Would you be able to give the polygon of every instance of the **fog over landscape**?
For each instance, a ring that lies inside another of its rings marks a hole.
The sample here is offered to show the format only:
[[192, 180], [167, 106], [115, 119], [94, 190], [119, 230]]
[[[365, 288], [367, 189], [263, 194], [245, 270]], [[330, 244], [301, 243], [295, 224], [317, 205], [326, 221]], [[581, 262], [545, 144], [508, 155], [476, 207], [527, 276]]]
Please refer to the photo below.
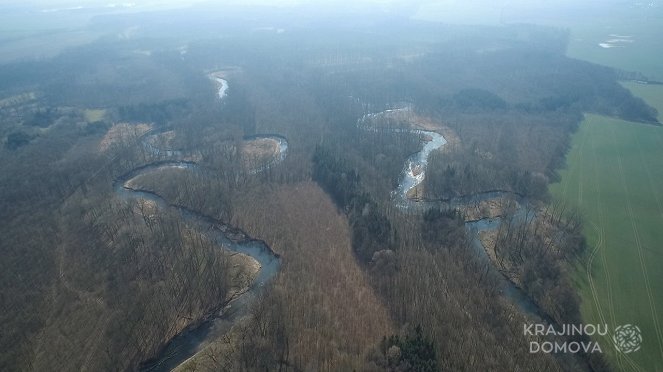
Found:
[[663, 371], [663, 63], [663, 5], [658, 1], [608, 0], [559, 1], [237, 0], [9, 1], [0, 2], [0, 295], [0, 370], [5, 371], [606, 371]]

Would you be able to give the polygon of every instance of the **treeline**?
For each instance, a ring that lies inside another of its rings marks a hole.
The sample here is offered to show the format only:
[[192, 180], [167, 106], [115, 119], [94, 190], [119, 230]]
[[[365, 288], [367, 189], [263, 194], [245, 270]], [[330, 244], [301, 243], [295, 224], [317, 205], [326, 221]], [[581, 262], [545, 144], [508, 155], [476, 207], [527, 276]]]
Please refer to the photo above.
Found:
[[410, 371], [433, 372], [439, 370], [434, 343], [424, 336], [421, 326], [416, 326], [414, 331], [404, 337], [397, 335], [383, 338], [379, 345], [373, 353], [369, 355], [369, 369], [372, 367], [376, 369], [390, 371]]
[[[82, 111], [68, 107], [57, 107], [45, 106], [38, 100], [28, 100], [24, 102], [19, 99], [16, 104], [10, 104], [0, 111], [0, 137], [3, 137], [4, 146], [11, 150], [15, 150], [30, 143], [44, 133], [46, 128], [53, 128], [57, 126], [68, 126], [77, 125], [82, 127], [85, 126], [89, 130], [93, 129], [92, 125], [87, 126]], [[105, 123], [98, 122], [102, 129]]]
[[231, 201], [235, 193], [235, 188], [248, 185], [245, 180], [247, 172], [242, 172], [243, 176], [240, 181], [240, 173], [222, 173], [206, 172], [202, 170], [185, 170], [173, 168], [157, 169], [157, 170], [140, 175], [132, 180], [131, 187], [140, 190], [145, 190], [156, 193], [162, 197], [169, 203], [185, 207], [222, 221], [229, 221], [233, 215], [233, 207]]
[[177, 99], [161, 102], [154, 104], [141, 103], [121, 106], [117, 108], [117, 113], [119, 121], [136, 122], [157, 123], [162, 125], [176, 118], [180, 118], [186, 115], [190, 115], [191, 111], [190, 103], [184, 99]]
[[[582, 232], [582, 220], [577, 211], [569, 210], [563, 203], [553, 203], [543, 208], [534, 209], [529, 206], [523, 211], [508, 209], [499, 228], [492, 237], [484, 241], [484, 245], [494, 250], [495, 260], [501, 272], [518, 286], [557, 324], [567, 324], [582, 323], [581, 302], [573, 279], [578, 261], [586, 259], [586, 242]], [[602, 354], [590, 353], [585, 356], [585, 361], [593, 370], [609, 370], [610, 368]], [[586, 335], [569, 336], [569, 340], [589, 342], [590, 338]]]
[[425, 211], [423, 214], [420, 226], [422, 239], [429, 249], [437, 249], [441, 246], [447, 249], [455, 251], [467, 248], [469, 244], [464, 219], [461, 213], [455, 209], [443, 210], [436, 208], [432, 208]]
[[513, 165], [502, 163], [490, 153], [483, 153], [475, 149], [463, 147], [452, 153], [434, 153], [430, 155], [428, 168], [424, 182], [424, 198], [433, 200], [440, 199], [445, 199], [484, 192], [492, 190], [505, 190], [535, 199], [542, 200], [547, 199], [547, 179], [544, 175], [536, 174], [531, 171], [520, 169]]
[[376, 202], [361, 188], [360, 177], [347, 161], [338, 157], [330, 149], [318, 146], [313, 158], [313, 179], [323, 187], [337, 204], [347, 214], [352, 231], [353, 248], [360, 261], [365, 264], [371, 261], [377, 251], [389, 249], [393, 244], [395, 239], [390, 222], [380, 211]]
[[17, 131], [19, 132], [14, 132], [9, 134], [6, 139], [5, 143], [5, 147], [10, 150], [15, 150], [30, 143], [33, 139], [37, 137], [36, 135], [31, 135], [21, 131]]
[[569, 272], [577, 260], [583, 256], [586, 247], [582, 231], [582, 224], [579, 214], [565, 210], [564, 205], [555, 204], [537, 213], [532, 209], [517, 213], [507, 212], [496, 234], [494, 245], [495, 256], [500, 269], [512, 280], [522, 287], [526, 293], [560, 324], [581, 322], [580, 301]]
[[383, 119], [372, 122], [367, 128], [349, 128], [349, 133], [353, 135], [351, 144], [363, 161], [361, 165], [362, 173], [369, 174], [372, 184], [368, 185], [370, 192], [374, 194], [379, 198], [387, 198], [392, 191], [397, 188], [402, 178], [406, 161], [409, 156], [420, 151], [424, 144], [424, 138], [417, 134], [409, 132], [410, 128], [408, 123], [400, 122], [396, 120]]
[[403, 61], [377, 58], [371, 69], [338, 67], [316, 79], [325, 89], [319, 93], [323, 98], [328, 92], [345, 91], [375, 112], [397, 106], [402, 102], [412, 103], [416, 111], [453, 129], [461, 139], [457, 154], [437, 154], [431, 161], [423, 188], [426, 197], [435, 199], [501, 188], [524, 194], [537, 199], [546, 200], [545, 185], [558, 177], [557, 170], [564, 166], [564, 158], [570, 142], [570, 134], [574, 132], [584, 112], [593, 112], [640, 122], [657, 123], [656, 112], [618, 83], [619, 73], [611, 69], [568, 58], [564, 55], [564, 48], [536, 46], [537, 42], [560, 45], [566, 42], [566, 35], [542, 28], [512, 26], [482, 34], [478, 32], [463, 34], [463, 41], [440, 39], [427, 54], [413, 60]]
[[[620, 76], [616, 70], [569, 58], [562, 53], [532, 50], [516, 46], [512, 48], [483, 54], [481, 58], [470, 58], [466, 55], [457, 56], [444, 53], [433, 53], [427, 56], [418, 73], [423, 74], [433, 81], [446, 86], [430, 97], [437, 97], [437, 101], [422, 100], [420, 105], [437, 111], [449, 107], [466, 112], [477, 112], [513, 108], [527, 112], [572, 111], [586, 111], [619, 117], [629, 120], [653, 123], [657, 122], [654, 110], [632, 94], [617, 82]], [[445, 71], [433, 68], [442, 64], [450, 65], [452, 69], [461, 65], [461, 57], [464, 62], [463, 69], [465, 73], [453, 76], [448, 75]], [[468, 75], [469, 70], [476, 75]]]

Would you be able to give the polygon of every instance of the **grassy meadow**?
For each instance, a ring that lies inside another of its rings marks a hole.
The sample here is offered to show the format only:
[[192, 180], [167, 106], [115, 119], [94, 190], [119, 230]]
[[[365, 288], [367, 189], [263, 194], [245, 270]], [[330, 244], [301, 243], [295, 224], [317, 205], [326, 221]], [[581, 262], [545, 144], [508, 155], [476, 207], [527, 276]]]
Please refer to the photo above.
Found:
[[[663, 40], [660, 36], [663, 31], [661, 27], [663, 16], [656, 17], [652, 16], [647, 18], [628, 18], [616, 21], [612, 19], [589, 24], [580, 24], [571, 26], [571, 33], [569, 45], [566, 54], [571, 57], [625, 70], [640, 72], [650, 79], [659, 81], [663, 80], [663, 66], [660, 62], [663, 57]], [[605, 48], [599, 45], [608, 41], [620, 39], [624, 41], [612, 43], [613, 47]]]
[[[588, 249], [586, 260], [578, 265], [576, 278], [582, 300], [582, 312], [586, 323], [607, 323], [613, 327], [622, 324], [635, 324], [641, 329], [643, 337], [642, 350], [627, 354], [616, 352], [609, 338], [600, 343], [616, 371], [663, 371], [663, 127], [643, 125], [588, 113], [575, 136], [567, 160], [567, 168], [561, 172], [561, 182], [552, 185], [551, 192], [556, 200], [563, 201], [583, 212]], [[654, 80], [663, 81], [663, 41], [660, 37], [663, 13], [660, 8], [638, 9], [630, 8], [609, 17], [584, 23], [565, 24], [571, 35], [567, 53], [571, 57], [625, 70], [639, 72]], [[659, 121], [663, 121], [663, 86], [624, 82], [623, 86], [659, 111]], [[598, 45], [615, 39], [631, 40], [613, 43], [616, 47], [605, 48]]]
[[[586, 323], [606, 323], [612, 326], [623, 324], [639, 325], [643, 335], [642, 350], [628, 354], [616, 353], [612, 347], [603, 348], [616, 370], [653, 371], [663, 370], [663, 163], [663, 128], [626, 122], [622, 120], [588, 114], [575, 135], [561, 182], [550, 187], [554, 197], [567, 203], [581, 211], [585, 220], [585, 233], [588, 244], [588, 257], [578, 268], [576, 277], [582, 299], [582, 311]], [[663, 112], [663, 86], [646, 86], [633, 84], [635, 92]], [[604, 340], [603, 345], [611, 345], [610, 340]]]

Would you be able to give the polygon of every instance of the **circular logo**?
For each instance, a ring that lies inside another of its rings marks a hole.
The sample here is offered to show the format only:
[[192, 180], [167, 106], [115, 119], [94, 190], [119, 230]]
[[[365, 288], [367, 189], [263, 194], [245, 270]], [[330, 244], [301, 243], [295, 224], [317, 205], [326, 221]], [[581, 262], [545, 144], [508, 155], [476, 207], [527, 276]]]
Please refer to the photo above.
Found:
[[639, 350], [642, 342], [642, 336], [639, 327], [629, 324], [618, 326], [615, 330], [613, 337], [613, 340], [617, 349], [623, 353], [627, 354]]

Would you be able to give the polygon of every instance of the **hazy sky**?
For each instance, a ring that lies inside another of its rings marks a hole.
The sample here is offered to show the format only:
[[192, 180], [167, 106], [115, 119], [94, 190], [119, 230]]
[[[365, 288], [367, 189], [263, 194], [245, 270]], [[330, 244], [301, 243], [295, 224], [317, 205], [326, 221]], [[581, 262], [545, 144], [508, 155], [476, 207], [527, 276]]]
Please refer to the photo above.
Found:
[[148, 7], [152, 8], [157, 7], [189, 6], [198, 3], [207, 3], [219, 6], [226, 4], [241, 5], [261, 5], [282, 6], [305, 5], [335, 6], [340, 8], [361, 5], [372, 5], [378, 7], [416, 10], [420, 8], [428, 12], [446, 12], [469, 15], [473, 13], [483, 13], [493, 11], [497, 9], [547, 9], [553, 7], [563, 7], [593, 4], [597, 5], [620, 1], [625, 2], [624, 0], [492, 0], [342, 0], [21, 0], [0, 0], [0, 6], [4, 4], [23, 5], [29, 4], [44, 9], [51, 9], [81, 7], [94, 7], [114, 5], [141, 8]]
[[334, 5], [341, 7], [359, 3], [383, 5], [415, 6], [423, 4], [452, 9], [465, 8], [515, 6], [520, 7], [540, 7], [547, 4], [580, 3], [602, 3], [608, 2], [612, 0], [557, 0], [553, 1], [539, 0], [439, 0], [435, 1], [427, 0], [356, 0], [352, 1], [342, 0], [217, 0], [213, 1], [205, 0], [77, 0], [4, 0], [0, 0], [0, 4], [31, 4], [48, 8], [82, 6], [94, 6], [114, 4], [134, 4], [138, 6], [163, 4], [169, 6], [175, 5], [184, 6], [204, 2], [215, 4], [233, 4], [287, 6], [307, 4]]
[[[178, 7], [188, 7], [192, 5], [207, 4], [217, 7], [228, 5], [264, 5], [285, 7], [303, 5], [309, 8], [317, 6], [326, 8], [351, 9], [359, 7], [373, 7], [377, 10], [399, 12], [417, 19], [454, 23], [475, 24], [489, 24], [519, 22], [535, 22], [552, 15], [558, 19], [568, 16], [576, 17], [585, 15], [590, 16], [592, 12], [587, 9], [600, 9], [611, 3], [636, 4], [637, 0], [436, 0], [284, 0], [22, 0], [0, 0], [0, 6], [9, 4], [22, 5], [29, 4], [43, 11], [59, 11], [75, 9], [81, 7], [105, 8], [114, 11], [142, 11]], [[648, 0], [642, 4], [659, 3], [663, 0]]]

